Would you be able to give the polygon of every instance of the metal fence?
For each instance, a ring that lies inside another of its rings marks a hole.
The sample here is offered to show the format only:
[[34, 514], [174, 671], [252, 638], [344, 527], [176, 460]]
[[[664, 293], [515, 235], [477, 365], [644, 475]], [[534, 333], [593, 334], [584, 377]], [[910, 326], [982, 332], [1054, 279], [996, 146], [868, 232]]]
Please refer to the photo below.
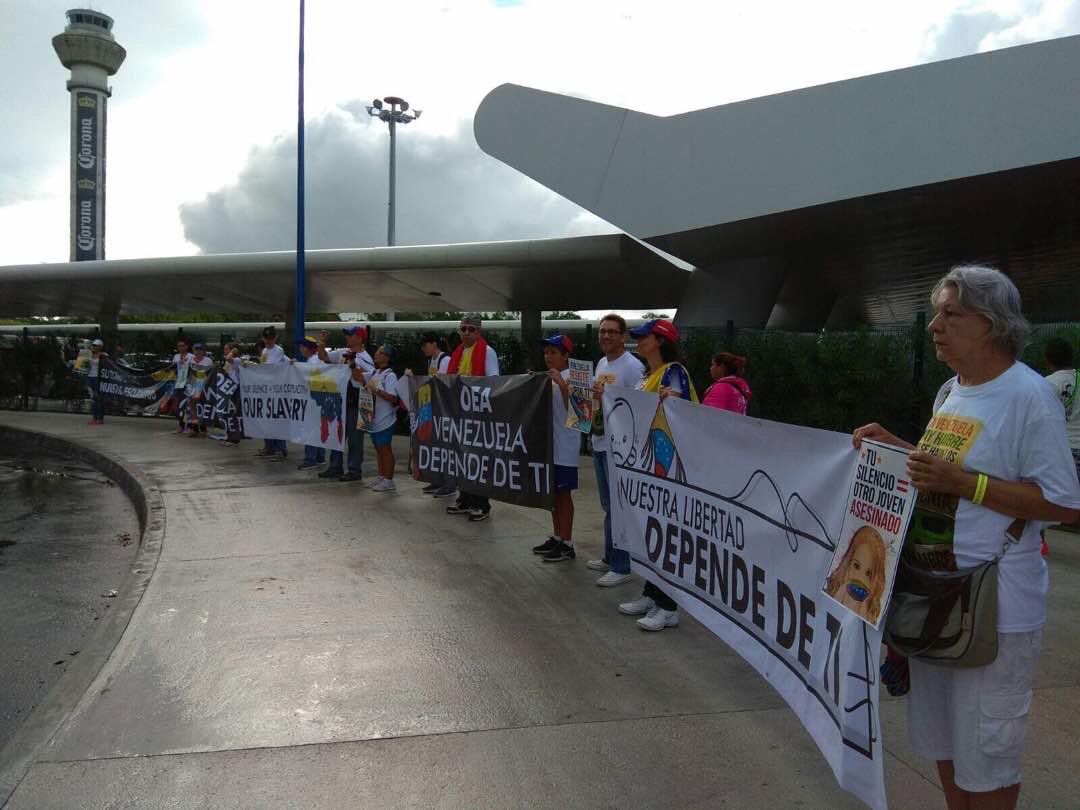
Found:
[[[860, 424], [876, 420], [909, 439], [917, 439], [928, 417], [935, 392], [952, 373], [930, 352], [922, 316], [916, 322], [847, 332], [794, 333], [771, 330], [744, 330], [730, 324], [717, 329], [685, 329], [681, 341], [686, 364], [700, 394], [708, 385], [709, 360], [717, 351], [730, 351], [748, 358], [747, 378], [753, 390], [749, 413], [760, 418], [845, 432]], [[0, 408], [68, 412], [89, 412], [84, 379], [71, 368], [84, 338], [72, 336], [8, 336], [0, 340]], [[174, 352], [175, 335], [126, 333], [124, 362], [137, 367], [168, 361]], [[1022, 359], [1041, 373], [1047, 373], [1042, 355], [1049, 338], [1059, 336], [1080, 347], [1080, 323], [1057, 323], [1036, 326]], [[374, 324], [376, 340], [395, 344], [398, 371], [408, 367], [421, 372], [427, 367], [415, 333], [394, 332], [392, 323]], [[528, 371], [533, 347], [524, 347], [517, 335], [502, 332], [485, 335], [498, 354], [504, 374]], [[576, 358], [596, 360], [600, 355], [593, 326], [584, 322], [580, 329], [567, 329], [574, 342]], [[195, 323], [186, 331], [207, 341], [211, 355], [228, 336], [199, 335]], [[242, 349], [253, 356], [258, 352], [256, 344], [242, 344]], [[451, 346], [458, 336], [446, 335]]]

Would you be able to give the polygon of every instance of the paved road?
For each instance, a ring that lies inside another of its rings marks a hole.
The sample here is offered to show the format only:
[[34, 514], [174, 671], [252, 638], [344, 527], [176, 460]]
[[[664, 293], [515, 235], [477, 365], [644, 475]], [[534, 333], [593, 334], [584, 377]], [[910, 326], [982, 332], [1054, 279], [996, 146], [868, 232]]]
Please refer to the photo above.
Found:
[[[493, 520], [477, 525], [448, 517], [410, 481], [395, 495], [380, 495], [253, 459], [254, 442], [235, 449], [170, 436], [167, 421], [115, 420], [91, 433], [63, 415], [1, 415], [0, 421], [82, 437], [139, 465], [162, 488], [167, 512], [165, 541], [154, 577], [113, 656], [24, 777], [10, 803], [11, 809], [65, 807], [611, 807], [852, 808], [862, 806], [837, 788], [830, 771], [795, 718], [762, 678], [701, 627], [688, 619], [676, 630], [646, 635], [613, 608], [634, 589], [599, 590], [582, 562], [598, 552], [599, 512], [587, 464], [576, 501], [580, 559], [573, 564], [543, 565], [527, 551], [550, 526], [546, 513], [496, 504]], [[1051, 615], [1029, 735], [1024, 807], [1074, 807], [1080, 784], [1074, 757], [1080, 738], [1080, 661], [1075, 628], [1080, 615], [1080, 548], [1074, 536], [1053, 538]], [[943, 802], [931, 770], [908, 752], [902, 702], [886, 699], [882, 707], [887, 789], [893, 808], [941, 807]]]
[[0, 628], [3, 640], [0, 658], [0, 750], [23, 720], [60, 679], [114, 601], [107, 595], [122, 583], [138, 545], [138, 521], [126, 495], [105, 476], [85, 464], [29, 446], [7, 446], [0, 450]]

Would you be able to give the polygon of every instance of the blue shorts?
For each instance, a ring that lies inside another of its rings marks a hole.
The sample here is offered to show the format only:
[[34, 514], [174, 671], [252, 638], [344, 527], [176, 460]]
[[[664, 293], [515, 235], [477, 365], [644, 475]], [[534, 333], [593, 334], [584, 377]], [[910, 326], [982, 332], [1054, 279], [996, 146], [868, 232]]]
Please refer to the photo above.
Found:
[[372, 444], [375, 448], [388, 447], [391, 445], [392, 439], [394, 433], [395, 425], [391, 426], [383, 430], [371, 433], [370, 436]]
[[556, 465], [554, 465], [555, 492], [568, 492], [578, 489], [578, 468], [571, 466]]

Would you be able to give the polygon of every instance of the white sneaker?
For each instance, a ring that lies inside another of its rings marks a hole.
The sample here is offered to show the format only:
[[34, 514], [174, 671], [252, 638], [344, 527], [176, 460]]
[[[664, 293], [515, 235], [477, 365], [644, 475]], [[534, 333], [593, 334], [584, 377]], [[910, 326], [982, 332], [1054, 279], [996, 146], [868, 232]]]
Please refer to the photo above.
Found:
[[370, 483], [366, 484], [366, 488], [374, 490], [385, 480], [380, 476], [376, 476]]
[[612, 587], [626, 583], [632, 579], [630, 574], [622, 574], [612, 571], [608, 571], [596, 581], [596, 585], [600, 587]]
[[378, 492], [388, 492], [397, 490], [393, 480], [384, 479], [380, 479], [372, 488], [373, 491]]
[[600, 559], [601, 560], [591, 560], [587, 561], [586, 566], [589, 570], [604, 572], [609, 570], [609, 566], [604, 560]]
[[678, 625], [679, 620], [677, 611], [670, 611], [657, 607], [653, 607], [645, 617], [637, 620], [637, 624], [641, 629], [649, 631], [660, 631], [667, 627], [674, 627]]
[[636, 600], [624, 603], [618, 604], [618, 611], [626, 615], [641, 615], [646, 614], [656, 606], [653, 598], [643, 596]]

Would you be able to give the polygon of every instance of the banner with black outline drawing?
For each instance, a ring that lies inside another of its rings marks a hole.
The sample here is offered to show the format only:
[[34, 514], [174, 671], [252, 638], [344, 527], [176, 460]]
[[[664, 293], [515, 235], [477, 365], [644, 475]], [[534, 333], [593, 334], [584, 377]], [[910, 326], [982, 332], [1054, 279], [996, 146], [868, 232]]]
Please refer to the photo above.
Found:
[[551, 436], [552, 428], [552, 387], [546, 374], [481, 377], [442, 375], [431, 377], [408, 376], [409, 394], [406, 403], [411, 412], [413, 458], [419, 480], [523, 506], [551, 508], [554, 498]]
[[882, 634], [823, 594], [820, 586], [831, 563], [843, 522], [857, 456], [847, 435], [758, 420], [681, 400], [608, 385], [601, 402], [610, 446], [608, 456], [614, 545], [631, 553], [632, 569], [664, 590], [686, 611], [734, 649], [775, 687], [798, 717], [828, 761], [840, 785], [874, 808], [886, 807], [877, 679]]
[[317, 363], [277, 363], [245, 366], [238, 369], [242, 421], [245, 435], [253, 438], [276, 439], [337, 450], [342, 450], [345, 435], [346, 393], [351, 373], [349, 366]]

